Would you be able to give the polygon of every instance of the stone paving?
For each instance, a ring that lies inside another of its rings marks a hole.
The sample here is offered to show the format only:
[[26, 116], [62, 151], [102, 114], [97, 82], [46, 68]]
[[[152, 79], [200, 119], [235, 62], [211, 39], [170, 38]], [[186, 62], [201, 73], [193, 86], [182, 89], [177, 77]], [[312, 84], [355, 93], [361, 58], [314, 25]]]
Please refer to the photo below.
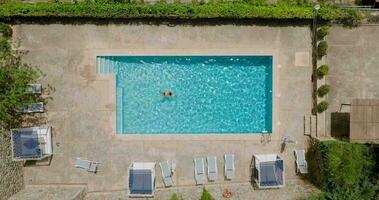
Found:
[[[356, 28], [345, 28], [337, 26], [332, 27], [330, 33], [327, 37], [329, 48], [326, 61], [329, 66], [329, 74], [326, 79], [328, 84], [332, 87], [327, 99], [330, 105], [326, 115], [327, 128], [330, 128], [331, 113], [335, 112], [339, 112], [342, 103], [349, 104], [353, 98], [379, 98], [379, 70], [378, 66], [379, 60], [379, 25], [375, 25], [363, 25]], [[342, 111], [349, 111], [349, 108], [344, 107]], [[330, 129], [328, 131], [330, 134]]]
[[8, 199], [12, 195], [16, 193], [22, 189], [24, 185], [23, 182], [23, 174], [22, 163], [12, 161], [10, 132], [5, 130], [0, 126], [0, 199]]
[[[304, 128], [303, 117], [311, 113], [311, 50], [310, 29], [306, 26], [276, 27], [248, 25], [179, 25], [172, 27], [164, 25], [134, 24], [109, 24], [101, 25], [43, 24], [14, 24], [14, 41], [21, 41], [19, 49], [27, 51], [24, 60], [39, 67], [47, 75], [41, 82], [46, 85], [50, 84], [53, 88], [52, 99], [47, 106], [48, 125], [53, 125], [54, 155], [50, 166], [29, 166], [24, 168], [25, 184], [87, 184], [88, 192], [124, 191], [127, 187], [127, 169], [132, 161], [149, 161], [174, 160], [177, 164], [177, 171], [174, 176], [175, 185], [181, 187], [194, 186], [195, 182], [193, 172], [193, 157], [198, 156], [218, 155], [219, 183], [230, 183], [222, 179], [223, 161], [222, 157], [224, 153], [235, 153], [237, 176], [231, 183], [248, 183], [250, 179], [250, 167], [252, 154], [277, 153], [285, 159], [286, 178], [289, 182], [300, 178], [295, 174], [293, 148], [304, 148], [306, 138], [303, 134]], [[272, 54], [274, 58], [274, 85], [273, 132], [271, 142], [261, 142], [261, 135], [247, 136], [203, 136], [191, 137], [177, 136], [173, 138], [160, 136], [142, 136], [134, 138], [115, 135], [115, 94], [113, 77], [95, 74], [95, 55], [115, 55], [113, 54], [134, 55], [211, 55]], [[76, 156], [101, 162], [98, 174], [92, 174], [73, 167]], [[280, 154], [280, 138], [284, 135], [288, 135], [299, 142], [290, 146]], [[163, 187], [159, 167], [157, 166], [157, 186], [160, 191]], [[281, 190], [295, 191], [298, 186], [290, 184]]]
[[46, 200], [80, 200], [84, 198], [85, 192], [85, 186], [54, 186], [46, 185], [44, 186], [26, 186], [26, 188], [11, 197], [9, 200]]
[[[253, 188], [251, 184], [247, 183], [243, 183], [221, 184], [207, 185], [206, 188], [210, 193], [216, 200], [228, 200], [221, 195], [225, 189], [232, 191], [232, 197], [227, 199], [234, 200], [248, 200], [252, 199], [257, 200], [278, 199], [283, 200], [293, 200], [300, 199], [311, 194], [320, 192], [319, 190], [314, 188], [314, 186], [309, 183], [305, 182], [301, 180], [291, 180], [286, 183], [286, 187], [280, 189], [258, 190]], [[190, 187], [183, 187], [161, 190], [157, 191], [154, 199], [159, 200], [169, 200], [173, 193], [176, 193], [178, 197], [181, 197], [185, 200], [199, 200], [201, 196], [203, 186], [192, 186]], [[111, 200], [119, 200], [128, 199], [126, 191], [115, 191], [117, 192], [93, 193], [88, 193], [85, 199], [88, 200], [100, 200], [104, 199]]]

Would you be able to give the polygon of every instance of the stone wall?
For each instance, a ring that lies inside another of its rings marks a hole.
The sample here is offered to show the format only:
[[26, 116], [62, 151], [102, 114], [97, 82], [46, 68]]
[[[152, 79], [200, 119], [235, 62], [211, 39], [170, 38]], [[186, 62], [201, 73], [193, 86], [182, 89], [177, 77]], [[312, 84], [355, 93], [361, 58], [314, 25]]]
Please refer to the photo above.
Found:
[[11, 150], [10, 135], [9, 131], [0, 128], [0, 199], [7, 199], [11, 196], [19, 191], [23, 188], [23, 176], [22, 163], [12, 161], [11, 156]]

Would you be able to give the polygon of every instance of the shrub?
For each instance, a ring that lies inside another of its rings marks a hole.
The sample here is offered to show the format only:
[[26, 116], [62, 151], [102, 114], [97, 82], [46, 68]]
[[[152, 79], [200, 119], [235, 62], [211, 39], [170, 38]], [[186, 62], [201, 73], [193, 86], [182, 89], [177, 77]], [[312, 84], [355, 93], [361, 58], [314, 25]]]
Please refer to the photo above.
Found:
[[379, 146], [371, 145], [354, 144], [337, 140], [321, 141], [314, 139], [310, 139], [310, 147], [307, 153], [310, 181], [324, 190], [320, 195], [312, 195], [304, 199], [307, 200], [359, 200], [357, 199], [371, 200], [375, 200], [375, 188], [376, 180], [379, 168], [378, 155]]
[[328, 74], [329, 69], [328, 65], [320, 65], [322, 66], [318, 67], [316, 73], [318, 78], [320, 79], [324, 77], [324, 76]]
[[327, 110], [328, 106], [329, 106], [328, 102], [324, 101], [321, 101], [321, 102], [317, 104], [317, 112], [320, 113], [325, 112], [323, 111]]
[[5, 128], [18, 127], [22, 121], [22, 115], [14, 110], [26, 104], [32, 103], [44, 100], [39, 97], [34, 95], [25, 95], [27, 84], [31, 83], [36, 81], [40, 75], [40, 72], [36, 69], [32, 67], [21, 62], [21, 58], [16, 52], [11, 49], [10, 40], [0, 35], [0, 124], [4, 124]]
[[200, 199], [201, 200], [214, 200], [214, 199], [208, 191], [204, 188], [203, 189], [202, 195]]
[[352, 10], [347, 9], [344, 13], [345, 16], [342, 17], [338, 19], [339, 23], [340, 23], [346, 26], [351, 27], [355, 27], [359, 25], [363, 19], [364, 18], [364, 14], [360, 12], [356, 12]]
[[326, 84], [325, 84], [321, 86], [320, 86], [317, 91], [319, 97], [323, 97], [324, 96], [328, 93], [329, 93], [330, 89], [330, 86]]
[[323, 193], [319, 193], [321, 194], [312, 194], [302, 199], [305, 200], [325, 200], [325, 194]]
[[324, 41], [319, 42], [317, 51], [318, 53], [318, 57], [321, 58], [326, 55], [327, 55], [328, 46], [327, 42], [323, 40]]
[[0, 37], [0, 58], [3, 58], [5, 54], [8, 54], [10, 52], [11, 48], [9, 41], [4, 37]]
[[2, 23], [0, 23], [0, 32], [3, 37], [10, 38], [12, 35], [12, 31], [11, 27], [6, 24]]
[[[266, 4], [264, 5], [248, 3], [241, 0], [234, 2], [206, 3], [191, 3], [187, 4], [173, 3], [140, 4], [132, 3], [95, 3], [81, 2], [73, 4], [69, 3], [36, 3], [32, 4], [20, 3], [8, 3], [0, 6], [0, 18], [25, 17], [50, 17], [73, 18], [105, 18], [109, 19], [158, 18], [169, 18], [173, 16], [179, 19], [207, 19], [211, 18], [234, 19], [304, 19], [309, 20], [313, 18], [313, 9], [311, 5], [299, 5], [287, 3], [275, 4]], [[323, 5], [318, 13], [321, 20], [340, 20], [351, 14], [346, 14], [347, 11], [339, 8], [327, 5]], [[95, 0], [102, 2], [108, 0]], [[118, 2], [123, 0], [114, 0]]]
[[324, 181], [323, 188], [325, 192], [325, 199], [345, 199], [349, 200], [360, 199], [370, 200], [375, 198], [375, 190], [374, 186], [371, 182], [371, 178], [375, 172], [375, 165], [373, 149], [368, 146], [360, 144], [352, 144], [347, 142], [337, 141], [322, 141], [320, 144], [320, 150], [323, 158], [324, 170]]
[[331, 27], [327, 26], [322, 26], [317, 32], [317, 39], [319, 40], [323, 40], [325, 36], [329, 33], [329, 28]]

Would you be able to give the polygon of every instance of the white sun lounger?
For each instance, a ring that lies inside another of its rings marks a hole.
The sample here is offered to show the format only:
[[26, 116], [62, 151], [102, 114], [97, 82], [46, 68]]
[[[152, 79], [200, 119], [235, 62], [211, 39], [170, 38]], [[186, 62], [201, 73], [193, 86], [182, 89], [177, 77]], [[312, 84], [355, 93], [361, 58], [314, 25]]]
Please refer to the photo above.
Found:
[[297, 173], [306, 174], [308, 173], [308, 169], [307, 162], [305, 159], [305, 150], [303, 149], [301, 150], [296, 150], [294, 151], [295, 155], [297, 169]]
[[225, 179], [230, 180], [234, 178], [235, 178], [235, 165], [234, 156], [235, 158], [234, 154], [226, 154], [224, 155], [225, 163]]
[[38, 102], [40, 103], [34, 103], [23, 106], [19, 111], [19, 112], [24, 113], [40, 113], [44, 112], [44, 103], [42, 102]]
[[204, 159], [202, 158], [195, 158], [194, 160], [195, 176], [196, 184], [199, 185], [203, 185], [205, 182], [205, 174], [204, 163]]
[[173, 185], [173, 182], [171, 170], [167, 161], [163, 161], [159, 163], [161, 170], [163, 180], [166, 187], [169, 187]]
[[217, 176], [218, 172], [217, 169], [217, 157], [215, 156], [209, 156], [208, 158], [207, 156], [208, 172], [208, 180], [211, 181], [215, 181], [217, 180]]
[[42, 92], [42, 85], [40, 84], [28, 84], [27, 87], [27, 91], [30, 93], [37, 94], [41, 94]]
[[88, 172], [92, 172], [96, 173], [97, 171], [97, 167], [99, 163], [94, 161], [85, 160], [83, 159], [77, 158], [75, 163], [75, 167], [80, 168], [82, 168], [88, 171]]

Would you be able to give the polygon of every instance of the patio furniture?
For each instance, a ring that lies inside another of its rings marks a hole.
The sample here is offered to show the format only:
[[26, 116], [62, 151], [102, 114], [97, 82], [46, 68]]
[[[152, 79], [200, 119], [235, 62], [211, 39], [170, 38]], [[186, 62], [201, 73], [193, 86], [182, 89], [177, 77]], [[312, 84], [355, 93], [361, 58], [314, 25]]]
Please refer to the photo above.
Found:
[[217, 180], [217, 176], [218, 172], [217, 169], [217, 157], [215, 156], [209, 156], [208, 158], [207, 156], [208, 172], [208, 180], [211, 181], [215, 181]]
[[254, 165], [254, 168], [252, 168], [253, 179], [259, 189], [279, 188], [284, 186], [285, 184], [284, 167], [284, 162], [279, 155], [275, 154], [259, 154], [253, 156]]
[[41, 94], [42, 92], [42, 85], [40, 84], [28, 84], [27, 87], [27, 91], [30, 93], [37, 94]]
[[163, 161], [159, 163], [161, 170], [163, 181], [166, 187], [169, 187], [173, 185], [173, 182], [171, 170], [167, 161]]
[[23, 106], [19, 111], [19, 112], [24, 113], [40, 113], [44, 112], [44, 103], [42, 102], [38, 102], [40, 103], [34, 103]]
[[197, 185], [201, 185], [205, 183], [205, 174], [204, 163], [204, 159], [202, 158], [196, 158], [194, 159], [195, 177], [196, 183]]
[[155, 180], [155, 162], [133, 162], [129, 167], [128, 171], [128, 175], [129, 185], [127, 192], [129, 197], [154, 197], [155, 189], [156, 189]]
[[297, 173], [306, 174], [308, 173], [307, 161], [305, 159], [305, 150], [303, 149], [299, 150], [296, 150], [294, 151], [295, 155], [297, 169]]
[[51, 157], [52, 153], [51, 127], [28, 127], [30, 128], [11, 129], [11, 136], [12, 156], [12, 160], [17, 161], [37, 160], [39, 161]]
[[172, 161], [171, 166], [171, 172], [173, 175], [176, 170], [176, 162], [174, 161]]
[[234, 162], [235, 157], [234, 154], [226, 154], [224, 155], [225, 163], [225, 179], [230, 180], [234, 178], [235, 178], [235, 160]]
[[97, 167], [99, 163], [94, 161], [91, 161], [83, 159], [77, 158], [75, 163], [75, 167], [80, 168], [82, 168], [88, 171], [88, 172], [92, 172], [96, 173], [97, 171]]

